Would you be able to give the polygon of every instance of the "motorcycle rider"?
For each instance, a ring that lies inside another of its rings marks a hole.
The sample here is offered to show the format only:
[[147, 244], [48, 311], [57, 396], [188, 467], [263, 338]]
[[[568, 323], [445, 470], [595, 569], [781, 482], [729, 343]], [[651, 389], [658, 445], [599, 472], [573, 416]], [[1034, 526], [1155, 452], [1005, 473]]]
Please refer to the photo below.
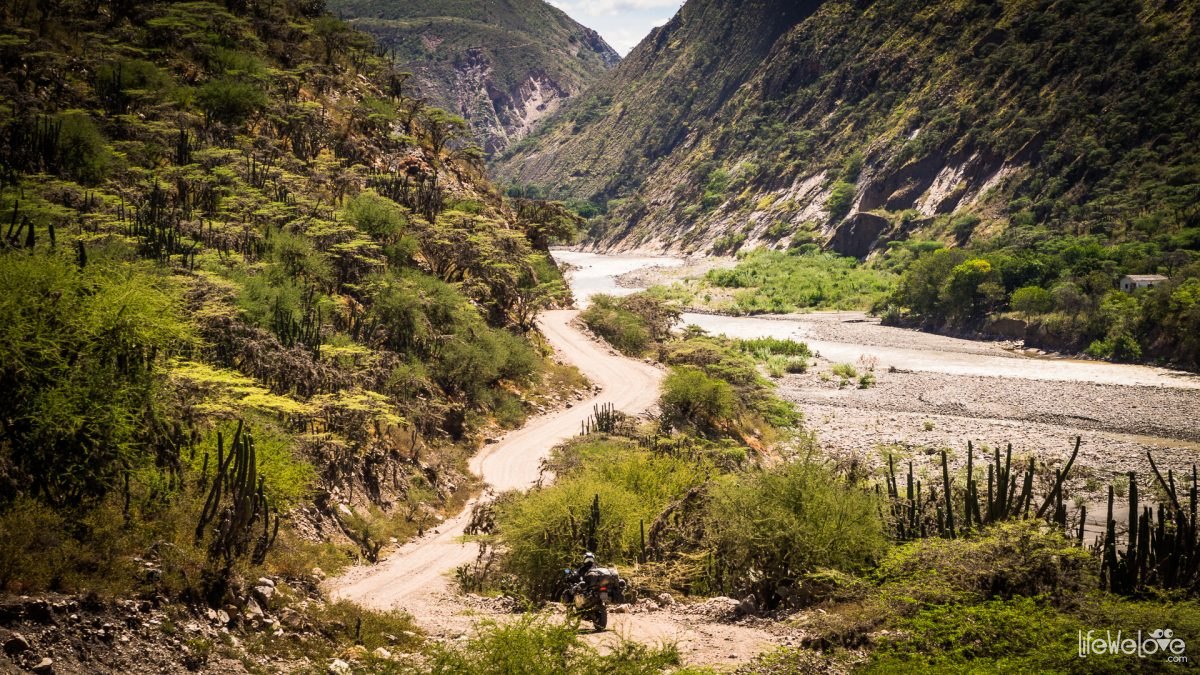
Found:
[[595, 556], [591, 551], [585, 553], [583, 561], [576, 569], [573, 578], [575, 581], [579, 581], [583, 579], [586, 572], [595, 567]]

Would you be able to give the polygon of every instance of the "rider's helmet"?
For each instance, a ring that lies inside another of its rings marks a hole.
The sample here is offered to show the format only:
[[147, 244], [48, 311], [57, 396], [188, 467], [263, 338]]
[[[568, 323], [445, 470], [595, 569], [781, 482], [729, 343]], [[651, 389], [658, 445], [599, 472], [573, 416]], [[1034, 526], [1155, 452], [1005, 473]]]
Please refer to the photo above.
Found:
[[587, 552], [584, 557], [584, 561], [587, 563], [595, 563], [595, 557], [593, 553]]

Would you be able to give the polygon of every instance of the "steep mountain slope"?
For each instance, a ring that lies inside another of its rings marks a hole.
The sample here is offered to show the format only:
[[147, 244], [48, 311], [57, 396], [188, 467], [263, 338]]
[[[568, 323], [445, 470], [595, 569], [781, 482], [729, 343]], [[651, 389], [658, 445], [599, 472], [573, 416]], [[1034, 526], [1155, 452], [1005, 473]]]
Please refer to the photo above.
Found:
[[920, 233], [952, 241], [1019, 227], [1045, 226], [1056, 232], [1132, 238], [1200, 226], [1200, 41], [1194, 1], [1008, 0], [1001, 2], [826, 2], [691, 0], [670, 23], [649, 35], [618, 68], [500, 161], [494, 171], [502, 180], [607, 205], [609, 214], [595, 233], [604, 243], [680, 250], [725, 249], [756, 242], [820, 241], [843, 253], [862, 257], [889, 240]]
[[486, 154], [493, 154], [525, 136], [542, 119], [557, 110], [561, 102], [579, 93], [620, 60], [618, 54], [594, 31], [575, 22], [563, 12], [541, 0], [461, 1], [431, 0], [331, 0], [330, 8], [357, 28], [370, 33], [402, 69], [413, 73], [413, 84], [432, 103], [462, 115], [469, 122]]
[[[461, 128], [449, 114], [397, 88], [397, 73], [363, 35], [309, 1], [96, 3], [65, 0], [51, 11], [26, 3], [0, 5], [0, 277], [0, 511], [0, 595], [48, 591], [123, 597], [156, 597], [247, 610], [246, 631], [270, 626], [282, 597], [252, 596], [244, 580], [269, 575], [302, 589], [315, 563], [330, 572], [360, 555], [371, 560], [392, 537], [403, 540], [461, 504], [472, 485], [466, 459], [496, 427], [515, 427], [541, 403], [544, 375], [571, 387], [572, 374], [549, 362], [532, 330], [536, 312], [569, 297], [545, 244], [573, 220], [556, 205], [502, 199], [461, 145]], [[330, 655], [341, 638], [325, 632], [323, 638], [287, 642]], [[77, 672], [129, 671], [105, 654]], [[4, 610], [0, 632], [19, 614]], [[15, 667], [0, 655], [0, 672]]]

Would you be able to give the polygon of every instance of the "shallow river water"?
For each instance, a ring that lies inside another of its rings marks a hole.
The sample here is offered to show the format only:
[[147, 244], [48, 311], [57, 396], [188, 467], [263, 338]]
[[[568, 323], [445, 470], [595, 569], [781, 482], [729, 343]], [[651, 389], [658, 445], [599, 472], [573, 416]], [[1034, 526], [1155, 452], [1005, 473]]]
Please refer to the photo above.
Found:
[[[764, 317], [738, 317], [692, 313], [684, 313], [682, 323], [696, 325], [712, 333], [739, 338], [771, 337], [800, 339], [829, 361], [854, 363], [865, 359], [874, 360], [879, 367], [947, 374], [1200, 389], [1200, 378], [1193, 374], [1154, 367], [1050, 357], [1036, 357], [1008, 351], [998, 344], [965, 340], [882, 326], [859, 312], [817, 312], [810, 314]], [[640, 289], [618, 285], [617, 277], [645, 267], [681, 266], [684, 261], [678, 258], [610, 255], [563, 250], [553, 252], [556, 259], [571, 266], [568, 276], [578, 303], [585, 307], [590, 296], [600, 293], [624, 295]], [[840, 330], [838, 339], [825, 338], [832, 324], [852, 325], [853, 330]]]
[[[681, 322], [737, 338], [774, 337], [805, 341], [821, 359], [808, 373], [779, 379], [779, 394], [795, 403], [827, 452], [836, 457], [853, 458], [878, 467], [889, 453], [916, 458], [919, 473], [940, 475], [937, 449], [950, 448], [952, 465], [961, 470], [967, 440], [978, 448], [1012, 443], [1017, 453], [1028, 453], [1061, 467], [1077, 434], [1084, 440], [1071, 480], [1073, 498], [1088, 505], [1088, 540], [1104, 530], [1104, 505], [1099, 502], [1112, 477], [1135, 470], [1144, 486], [1149, 487], [1148, 451], [1162, 467], [1187, 472], [1200, 457], [1200, 376], [1162, 368], [1029, 354], [998, 343], [968, 340], [885, 326], [861, 312], [816, 312], [783, 316], [736, 317], [686, 312]], [[677, 258], [617, 256], [555, 250], [556, 259], [571, 266], [568, 277], [581, 307], [596, 293], [627, 294], [639, 289], [618, 283], [618, 277], [646, 267], [682, 267], [686, 262]], [[841, 386], [827, 375], [832, 363], [849, 363], [874, 369], [878, 382], [868, 389]]]

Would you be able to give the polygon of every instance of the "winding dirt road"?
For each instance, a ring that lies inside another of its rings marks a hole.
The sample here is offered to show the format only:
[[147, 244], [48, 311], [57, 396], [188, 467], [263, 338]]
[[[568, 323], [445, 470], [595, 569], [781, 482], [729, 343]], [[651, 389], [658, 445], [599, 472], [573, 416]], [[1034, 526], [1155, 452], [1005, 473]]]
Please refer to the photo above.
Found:
[[[538, 321], [539, 328], [562, 359], [577, 366], [601, 391], [595, 396], [568, 408], [533, 418], [524, 426], [484, 449], [470, 461], [471, 470], [483, 478], [493, 493], [532, 487], [539, 477], [540, 462], [551, 448], [577, 434], [596, 403], [606, 402], [629, 414], [638, 414], [650, 408], [657, 400], [662, 371], [650, 365], [621, 356], [591, 339], [570, 324], [579, 313], [573, 309], [543, 312]], [[420, 538], [406, 544], [377, 566], [355, 568], [343, 576], [328, 582], [330, 596], [377, 609], [405, 609], [422, 622], [434, 607], [445, 604], [448, 587], [447, 574], [459, 566], [476, 560], [478, 546], [461, 540], [473, 504], [468, 504], [462, 513]]]

